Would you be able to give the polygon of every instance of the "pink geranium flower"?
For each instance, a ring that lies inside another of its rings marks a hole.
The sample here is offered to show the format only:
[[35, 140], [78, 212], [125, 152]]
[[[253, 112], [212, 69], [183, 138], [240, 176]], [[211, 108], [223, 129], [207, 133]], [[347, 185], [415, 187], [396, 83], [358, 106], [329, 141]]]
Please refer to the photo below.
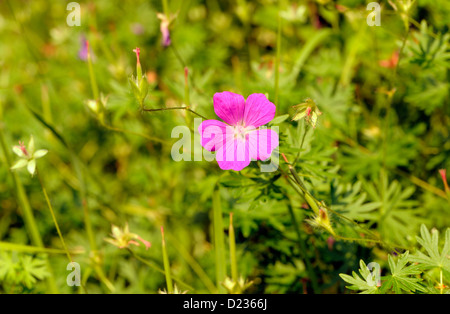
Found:
[[202, 122], [198, 129], [201, 136], [201, 144], [207, 151], [216, 151], [216, 159], [220, 168], [224, 170], [231, 170], [239, 171], [248, 166], [252, 160], [266, 160], [271, 156], [272, 152], [279, 144], [278, 134], [273, 130], [261, 127], [269, 122], [274, 118], [276, 109], [275, 105], [268, 100], [264, 94], [252, 94], [245, 100], [243, 96], [229, 92], [221, 92], [214, 95], [213, 99], [215, 112], [224, 122], [217, 120], [207, 120]]

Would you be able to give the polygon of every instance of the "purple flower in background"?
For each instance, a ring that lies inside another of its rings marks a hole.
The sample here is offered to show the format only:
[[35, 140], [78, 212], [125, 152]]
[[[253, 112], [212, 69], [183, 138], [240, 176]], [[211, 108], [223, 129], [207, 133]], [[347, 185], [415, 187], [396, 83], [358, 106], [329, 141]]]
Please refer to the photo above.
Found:
[[78, 53], [78, 57], [82, 60], [85, 61], [87, 61], [88, 57], [88, 50], [89, 48], [88, 43], [85, 36], [83, 35], [80, 36], [81, 47]]
[[259, 128], [269, 122], [274, 118], [276, 109], [275, 105], [268, 100], [264, 94], [252, 94], [245, 100], [243, 96], [229, 92], [223, 92], [221, 93], [216, 93], [213, 98], [215, 112], [224, 122], [216, 120], [207, 120], [202, 122], [198, 129], [201, 136], [201, 144], [207, 151], [216, 151], [216, 159], [220, 168], [224, 170], [231, 170], [239, 171], [248, 166], [252, 160], [265, 160], [269, 158], [272, 152], [279, 144], [279, 138], [277, 132], [270, 129]]
[[145, 30], [143, 25], [139, 23], [133, 23], [131, 26], [131, 31], [136, 35], [141, 35], [143, 34]]
[[164, 47], [168, 47], [171, 43], [170, 33], [169, 31], [170, 19], [164, 14], [158, 13], [157, 16], [161, 21], [160, 25], [160, 29], [162, 36], [162, 44]]

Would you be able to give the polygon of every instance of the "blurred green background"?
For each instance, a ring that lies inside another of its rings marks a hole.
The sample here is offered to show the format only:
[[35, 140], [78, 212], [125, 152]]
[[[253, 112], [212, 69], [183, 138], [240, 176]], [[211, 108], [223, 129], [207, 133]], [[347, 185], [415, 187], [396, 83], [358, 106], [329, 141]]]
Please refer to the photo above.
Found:
[[[165, 287], [164, 275], [107, 242], [112, 224], [122, 227], [128, 223], [132, 232], [153, 243], [151, 249], [133, 248], [137, 255], [162, 267], [160, 225], [165, 227], [172, 273], [190, 286], [189, 293], [208, 293], [208, 279], [215, 284], [215, 272], [212, 224], [212, 198], [214, 186], [219, 183], [225, 222], [228, 226], [228, 213], [233, 212], [236, 232], [239, 274], [255, 283], [247, 290], [251, 293], [313, 293], [286, 201], [292, 198], [308, 260], [312, 263], [321, 293], [345, 293], [345, 284], [338, 275], [356, 269], [360, 259], [376, 260], [385, 266], [388, 249], [378, 245], [332, 240], [327, 233], [313, 228], [305, 220], [311, 214], [302, 209], [302, 200], [277, 173], [262, 174], [255, 163], [240, 173], [220, 170], [216, 162], [173, 161], [171, 131], [178, 124], [193, 127], [192, 114], [183, 110], [142, 113], [130, 87], [129, 77], [136, 74], [134, 48], [141, 47], [141, 64], [151, 87], [144, 104], [148, 108], [180, 106], [186, 102], [184, 68], [189, 70], [189, 97], [192, 110], [214, 120], [213, 93], [229, 90], [244, 95], [265, 92], [273, 103], [277, 92], [277, 116], [294, 113], [291, 107], [312, 97], [322, 112], [316, 129], [307, 134], [299, 163], [295, 165], [312, 194], [335, 210], [364, 225], [392, 245], [413, 246], [420, 223], [442, 230], [450, 225], [450, 209], [438, 169], [450, 169], [449, 112], [449, 31], [450, 5], [449, 1], [416, 0], [409, 10], [402, 10], [402, 2], [381, 2], [381, 26], [367, 26], [367, 0], [322, 1], [168, 0], [168, 11], [175, 17], [170, 25], [171, 46], [162, 46], [158, 12], [164, 12], [161, 1], [81, 1], [81, 26], [67, 26], [67, 1], [0, 1], [0, 130], [4, 146], [0, 154], [0, 241], [36, 246], [29, 234], [17, 194], [17, 181], [10, 172], [11, 147], [33, 135], [38, 148], [49, 149], [49, 154], [37, 162], [68, 248], [84, 251], [76, 256], [87, 291], [96, 293], [124, 293], [154, 293]], [[67, 258], [62, 254], [50, 254], [48, 270], [38, 262], [45, 258], [40, 254], [0, 248], [0, 293], [49, 293], [46, 279], [52, 271], [60, 293], [83, 291], [65, 285]], [[37, 179], [20, 170], [16, 176], [23, 186], [45, 247], [62, 248]], [[98, 90], [107, 99], [104, 126], [86, 103], [93, 97], [87, 60], [80, 58], [85, 40], [89, 40]], [[294, 161], [302, 136], [304, 122], [287, 119], [280, 123], [280, 151]], [[336, 229], [341, 234], [359, 234], [353, 225], [334, 217]], [[280, 22], [279, 89], [275, 88], [277, 33]], [[84, 213], [88, 209], [96, 248], [90, 243]], [[29, 273], [35, 280], [7, 274], [13, 264], [17, 273]], [[32, 270], [27, 256], [37, 262]], [[161, 138], [163, 142], [149, 140], [147, 136]]]

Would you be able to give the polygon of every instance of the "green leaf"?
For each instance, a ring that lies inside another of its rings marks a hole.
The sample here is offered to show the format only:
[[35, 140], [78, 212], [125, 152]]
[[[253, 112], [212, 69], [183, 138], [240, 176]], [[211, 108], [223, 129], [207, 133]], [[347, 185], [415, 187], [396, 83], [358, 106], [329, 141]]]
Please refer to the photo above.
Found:
[[406, 266], [409, 261], [409, 252], [406, 252], [398, 257], [397, 263], [391, 255], [388, 256], [388, 262], [391, 273], [392, 274], [383, 278], [387, 280], [382, 284], [381, 291], [384, 293], [391, 290], [397, 294], [400, 294], [404, 292], [413, 292], [417, 291], [426, 292], [426, 288], [419, 284], [423, 279], [417, 277], [421, 272], [421, 268], [417, 265], [412, 265]]
[[39, 149], [41, 150], [36, 151], [33, 156], [35, 159], [40, 158], [44, 156], [48, 153], [48, 150], [44, 149]]
[[357, 273], [353, 272], [351, 276], [344, 274], [339, 275], [342, 279], [352, 286], [345, 286], [349, 289], [354, 290], [361, 290], [360, 294], [379, 294], [380, 291], [376, 284], [372, 274], [366, 265], [363, 260], [360, 260], [360, 267], [359, 271], [361, 275], [361, 278]]
[[421, 237], [417, 237], [417, 240], [421, 246], [425, 249], [426, 254], [418, 250], [410, 259], [411, 261], [419, 263], [422, 267], [426, 269], [439, 268], [444, 270], [450, 273], [450, 260], [448, 256], [450, 253], [450, 228], [447, 228], [445, 235], [445, 241], [441, 251], [439, 249], [439, 234], [437, 230], [433, 229], [431, 234], [425, 225], [421, 225]]
[[30, 256], [24, 256], [21, 262], [23, 269], [20, 273], [19, 277], [24, 285], [28, 288], [30, 288], [36, 283], [37, 279], [41, 280], [47, 277], [48, 273], [46, 268], [46, 264], [45, 260], [38, 259], [34, 259]]

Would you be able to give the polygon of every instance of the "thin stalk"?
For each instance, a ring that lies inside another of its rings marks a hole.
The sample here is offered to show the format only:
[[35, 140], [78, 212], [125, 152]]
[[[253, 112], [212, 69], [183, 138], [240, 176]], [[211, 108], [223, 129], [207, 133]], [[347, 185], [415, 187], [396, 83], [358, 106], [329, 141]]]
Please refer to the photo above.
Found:
[[[89, 169], [77, 155], [62, 135], [62, 134], [57, 131], [56, 128], [46, 121], [40, 114], [36, 112], [30, 107], [25, 103], [23, 103], [25, 107], [29, 110], [31, 114], [51, 132], [70, 153], [71, 159], [77, 176], [80, 183], [79, 192], [80, 190], [83, 205], [84, 221], [90, 244], [91, 250], [93, 254], [92, 258], [93, 264], [98, 263], [97, 248], [94, 236], [92, 225], [90, 221], [89, 210], [87, 199], [86, 188], [82, 170], [80, 166], [84, 166], [84, 169]], [[111, 282], [107, 279], [102, 270], [98, 265], [94, 265], [94, 269], [97, 273], [98, 276], [108, 288], [112, 293], [115, 289]]]
[[[116, 132], [129, 134], [142, 137], [150, 141], [152, 141], [162, 143], [166, 143], [168, 142], [162, 139], [146, 135], [146, 134], [141, 133], [128, 130], [115, 127], [102, 123], [102, 126], [109, 130]], [[144, 111], [148, 111], [146, 110], [144, 109]]]
[[301, 151], [303, 147], [306, 136], [309, 130], [309, 124], [306, 123], [304, 119], [303, 121], [304, 129], [304, 134], [303, 134], [299, 148], [299, 150], [295, 159], [293, 163], [294, 167], [295, 166], [300, 157]]
[[[16, 195], [26, 227], [32, 243], [37, 247], [44, 248], [44, 245], [35, 219], [33, 213], [31, 206], [22, 184], [19, 177], [16, 172], [10, 172], [13, 179], [13, 183], [15, 187]], [[0, 121], [0, 142], [6, 161], [8, 168], [12, 167], [12, 160], [7, 147], [6, 140], [3, 133], [3, 126]], [[47, 254], [45, 257], [48, 271], [50, 275], [47, 279], [50, 291], [55, 294], [59, 293], [57, 287], [53, 272], [50, 266], [49, 260]]]
[[194, 258], [179, 242], [176, 238], [169, 233], [167, 235], [172, 244], [181, 256], [189, 265], [198, 276], [205, 286], [209, 291], [209, 292], [214, 294], [217, 293], [217, 289], [214, 284], [211, 280], [198, 262]]
[[184, 70], [184, 76], [185, 80], [184, 85], [184, 102], [187, 107], [190, 107], [190, 99], [189, 82], [189, 71], [187, 67], [185, 67]]
[[[162, 269], [155, 263], [151, 261], [147, 260], [146, 260], [138, 255], [133, 251], [131, 249], [127, 249], [131, 254], [132, 256], [144, 264], [150, 267], [160, 273], [165, 275], [165, 273], [164, 269]], [[172, 279], [178, 283], [179, 285], [184, 287], [192, 291], [195, 289], [193, 287], [185, 283], [173, 275], [171, 275]]]
[[402, 58], [404, 48], [405, 48], [407, 40], [409, 36], [409, 27], [408, 27], [405, 35], [402, 42], [401, 49], [400, 47], [397, 63], [394, 70], [394, 78], [397, 77], [398, 70], [401, 58]]
[[[181, 55], [176, 48], [173, 42], [172, 42], [169, 47], [171, 48], [176, 58], [179, 62], [183, 68], [187, 68], [187, 64], [184, 60]], [[192, 87], [198, 94], [202, 94], [203, 96], [204, 92], [203, 91], [199, 89], [195, 83], [193, 76], [189, 73], [188, 78], [189, 76]]]
[[233, 282], [237, 283], [238, 281], [238, 271], [237, 267], [236, 250], [235, 233], [233, 225], [233, 213], [230, 213], [229, 235], [229, 240], [230, 256], [231, 274]]
[[416, 177], [398, 169], [389, 169], [395, 173], [400, 175], [408, 179], [414, 184], [422, 188], [423, 189], [443, 198], [446, 199], [447, 197], [446, 193], [440, 189], [417, 177]]
[[[0, 241], [0, 250], [11, 251], [30, 253], [36, 253], [57, 254], [66, 254], [65, 250], [49, 248], [33, 246], [14, 243], [4, 242]], [[70, 254], [81, 254], [85, 253], [84, 250], [74, 250], [70, 252], [72, 253]]]
[[168, 107], [166, 108], [158, 108], [152, 109], [148, 108], [144, 108], [143, 111], [149, 112], [153, 112], [171, 110], [185, 110], [191, 112], [191, 113], [200, 117], [205, 120], [207, 120], [209, 119], [196, 112], [188, 107]]
[[278, 105], [279, 91], [279, 69], [280, 65], [281, 49], [281, 18], [280, 14], [281, 8], [281, 2], [280, 0], [278, 1], [279, 5], [277, 16], [277, 32], [276, 53], [274, 73], [274, 90], [275, 92], [274, 103], [276, 107]]
[[174, 289], [173, 288], [172, 278], [171, 275], [169, 258], [167, 252], [165, 239], [164, 234], [164, 230], [162, 226], [161, 225], [162, 245], [163, 261], [165, 277], [166, 278], [167, 290], [169, 294], [173, 294]]
[[386, 171], [386, 166], [387, 150], [387, 146], [389, 135], [390, 125], [389, 121], [390, 117], [391, 107], [393, 99], [393, 94], [389, 94], [387, 103], [386, 108], [386, 114], [384, 118], [385, 122], [384, 124], [382, 148], [382, 162], [384, 171]]
[[317, 215], [319, 212], [319, 208], [318, 203], [314, 198], [306, 189], [306, 188], [295, 169], [289, 162], [284, 154], [283, 153], [281, 154], [285, 161], [288, 165], [288, 167], [295, 181], [299, 186], [301, 191], [303, 192], [303, 196], [305, 200], [314, 211]]
[[[34, 218], [30, 204], [20, 180], [17, 174], [11, 171], [13, 182], [16, 188], [17, 197], [19, 202], [20, 207], [22, 210], [23, 217], [30, 237], [33, 244], [39, 247], [43, 247], [43, 242], [38, 229], [37, 224]], [[0, 126], [0, 143], [2, 147], [8, 168], [11, 168], [13, 162], [9, 153], [7, 146], [6, 141], [3, 134], [3, 128], [4, 127]]]
[[224, 293], [225, 289], [222, 285], [226, 277], [225, 251], [224, 242], [223, 215], [221, 205], [220, 190], [218, 184], [214, 187], [213, 196], [213, 209], [214, 231], [215, 258], [216, 270], [216, 285], [219, 289], [219, 293]]
[[90, 52], [90, 48], [89, 41], [86, 41], [87, 47], [87, 55], [88, 67], [90, 79], [91, 87], [93, 95], [95, 101], [99, 101], [99, 92], [96, 80], [95, 73], [93, 69], [91, 53]]
[[305, 262], [305, 264], [309, 279], [310, 279], [313, 291], [315, 294], [319, 293], [319, 288], [317, 278], [310, 260], [309, 259], [307, 255], [307, 249], [301, 235], [300, 228], [295, 216], [291, 203], [289, 201], [288, 207], [292, 222], [294, 226], [295, 231], [297, 235], [297, 238], [300, 249], [300, 252], [302, 256], [302, 258]]
[[94, 263], [93, 267], [96, 273], [100, 280], [111, 292], [115, 292], [115, 288], [114, 286], [107, 277], [104, 273], [102, 269], [97, 263], [95, 260]]
[[170, 16], [169, 8], [168, 3], [168, 1], [166, 0], [162, 0], [163, 10], [163, 11], [167, 18], [171, 17]]
[[73, 261], [72, 257], [67, 247], [58, 223], [52, 206], [45, 187], [42, 179], [38, 170], [36, 168], [36, 173], [43, 192], [46, 201], [52, 217], [55, 226], [58, 234], [62, 243], [64, 250], [70, 262], [74, 262]]

